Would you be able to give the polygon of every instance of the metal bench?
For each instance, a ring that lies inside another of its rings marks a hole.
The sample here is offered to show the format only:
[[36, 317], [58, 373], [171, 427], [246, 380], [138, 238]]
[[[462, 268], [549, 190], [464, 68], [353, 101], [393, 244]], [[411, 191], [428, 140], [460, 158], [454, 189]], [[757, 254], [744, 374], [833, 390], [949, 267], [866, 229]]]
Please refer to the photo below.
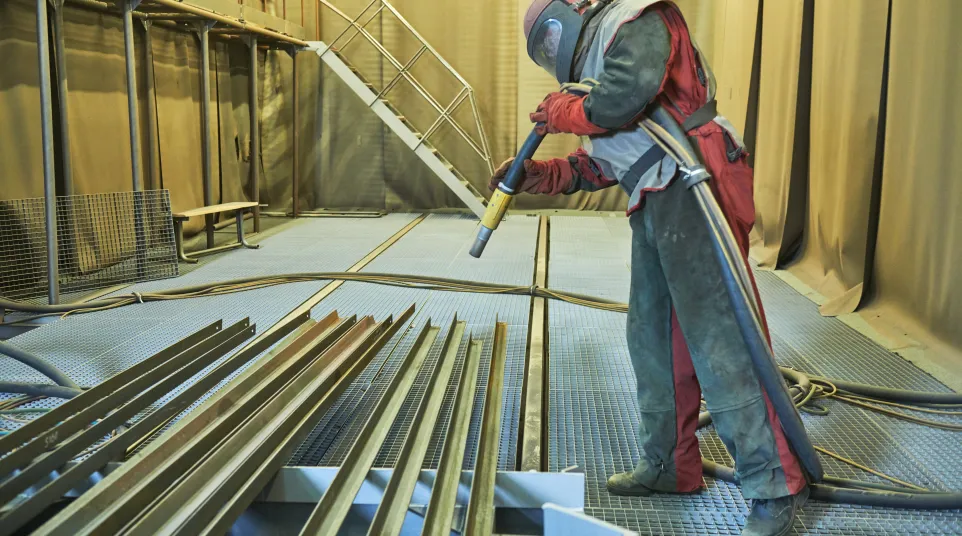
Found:
[[[242, 247], [250, 249], [257, 249], [261, 246], [249, 244], [246, 240], [244, 234], [243, 219], [245, 210], [258, 206], [257, 202], [232, 202], [208, 206], [172, 214], [173, 219], [177, 253], [179, 260], [186, 263], [196, 263], [199, 261], [194, 257]], [[228, 211], [236, 211], [237, 242], [193, 252], [189, 257], [183, 250], [183, 223], [192, 217], [207, 216]]]

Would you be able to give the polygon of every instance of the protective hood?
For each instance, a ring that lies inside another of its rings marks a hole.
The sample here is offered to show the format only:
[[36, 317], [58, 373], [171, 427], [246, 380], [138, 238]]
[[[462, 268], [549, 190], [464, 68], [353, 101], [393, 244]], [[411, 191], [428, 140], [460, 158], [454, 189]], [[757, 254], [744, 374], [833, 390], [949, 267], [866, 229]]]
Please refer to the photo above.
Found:
[[592, 5], [582, 13], [583, 8], [589, 5], [589, 1], [559, 0], [535, 0], [529, 8], [524, 20], [528, 55], [532, 60], [551, 74], [562, 84], [574, 81], [572, 71], [575, 55], [583, 30], [589, 20], [612, 0], [602, 0]]

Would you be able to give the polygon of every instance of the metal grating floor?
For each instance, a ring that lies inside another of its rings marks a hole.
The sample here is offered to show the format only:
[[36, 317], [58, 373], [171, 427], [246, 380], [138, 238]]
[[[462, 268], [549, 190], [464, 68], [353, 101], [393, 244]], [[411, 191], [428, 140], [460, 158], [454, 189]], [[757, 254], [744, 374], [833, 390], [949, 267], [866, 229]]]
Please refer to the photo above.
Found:
[[[224, 296], [164, 302], [155, 302], [91, 314], [71, 316], [11, 339], [11, 343], [47, 359], [83, 386], [92, 386], [152, 355], [191, 332], [219, 319], [227, 325], [247, 317], [262, 331], [277, 321], [327, 283], [319, 281], [291, 284]], [[281, 233], [264, 240], [260, 250], [237, 250], [220, 255], [186, 275], [173, 279], [143, 283], [126, 288], [121, 293], [140, 292], [179, 287], [248, 276], [296, 272], [345, 270], [414, 219], [415, 215], [399, 214], [377, 219], [306, 219], [297, 221]], [[10, 359], [0, 358], [0, 379], [42, 383], [47, 381], [42, 375]]]
[[[552, 301], [549, 306], [550, 402], [549, 458], [552, 471], [578, 465], [587, 472], [587, 513], [645, 534], [738, 534], [748, 507], [735, 486], [708, 480], [708, 489], [698, 496], [632, 499], [610, 496], [603, 488], [607, 475], [629, 469], [637, 457], [637, 405], [624, 334], [625, 316]], [[92, 385], [145, 358], [191, 331], [219, 318], [231, 323], [248, 315], [263, 330], [324, 285], [323, 281], [294, 284], [229, 296], [152, 304], [68, 318], [13, 339], [12, 343], [46, 357], [84, 385]], [[499, 465], [505, 470], [514, 467], [530, 298], [522, 296], [461, 294], [347, 282], [313, 310], [315, 318], [337, 309], [342, 314], [374, 314], [377, 320], [417, 303], [416, 326], [429, 319], [446, 330], [456, 312], [474, 336], [485, 340], [485, 372], [495, 318], [509, 323], [508, 361], [505, 374], [503, 427]], [[947, 391], [937, 380], [835, 320], [821, 317], [814, 305], [771, 273], [758, 273], [779, 361], [816, 374], [896, 387]], [[466, 255], [478, 223], [471, 217], [433, 214], [368, 265], [365, 271], [421, 274], [525, 285], [531, 282], [538, 225], [536, 217], [513, 216], [503, 223], [480, 261]], [[414, 218], [399, 214], [377, 219], [304, 219], [265, 239], [261, 251], [239, 250], [213, 258], [181, 278], [141, 284], [126, 290], [144, 291], [259, 274], [346, 269]], [[962, 489], [962, 446], [952, 432], [924, 428], [832, 402], [828, 417], [804, 416], [815, 443], [908, 481], [936, 489]], [[549, 286], [625, 301], [628, 292], [630, 231], [624, 217], [552, 217]], [[291, 464], [338, 465], [413, 340], [413, 331], [401, 332], [341, 398], [292, 457]], [[922, 533], [962, 534], [962, 513], [900, 511], [810, 503], [796, 527], [799, 533], [853, 535]], [[443, 333], [378, 458], [377, 466], [393, 466], [430, 371], [440, 352]], [[39, 375], [11, 360], [0, 358], [0, 380], [45, 381]], [[452, 401], [449, 393], [425, 466], [436, 467]], [[717, 436], [708, 430], [701, 434], [702, 454], [717, 461], [731, 463]], [[472, 465], [484, 390], [479, 390], [465, 465]], [[825, 457], [826, 469], [834, 475], [876, 481], [872, 477]], [[479, 386], [488, 380], [482, 371]]]
[[[644, 534], [738, 534], [748, 508], [736, 486], [709, 480], [706, 492], [690, 497], [621, 498], [610, 495], [603, 489], [607, 475], [630, 469], [638, 455], [635, 386], [624, 335], [625, 316], [552, 302], [549, 309], [551, 396], [550, 468], [554, 471], [577, 465], [587, 472], [587, 513]], [[935, 391], [949, 390], [934, 378], [836, 320], [819, 316], [816, 306], [770, 272], [758, 272], [758, 280], [773, 333], [775, 352], [781, 362], [810, 372], [831, 377], [895, 387]], [[830, 414], [825, 417], [803, 416], [816, 444], [913, 483], [941, 490], [962, 489], [962, 447], [954, 433], [922, 427], [829, 401]], [[549, 286], [626, 301], [629, 284], [630, 229], [625, 218], [552, 217], [551, 222]], [[795, 528], [801, 534], [875, 535], [880, 534], [962, 534], [962, 512], [919, 512], [809, 503]], [[709, 430], [701, 432], [701, 453], [713, 460], [730, 464], [731, 460], [715, 434]], [[823, 456], [828, 473], [877, 482], [873, 477]]]

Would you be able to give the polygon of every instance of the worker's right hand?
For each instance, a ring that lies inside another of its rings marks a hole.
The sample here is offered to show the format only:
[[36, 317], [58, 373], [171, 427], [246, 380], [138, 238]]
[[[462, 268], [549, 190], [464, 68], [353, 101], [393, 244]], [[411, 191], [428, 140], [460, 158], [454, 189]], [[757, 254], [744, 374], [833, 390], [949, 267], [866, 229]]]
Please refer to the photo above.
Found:
[[[545, 161], [529, 160], [524, 161], [524, 174], [519, 185], [516, 189], [516, 193], [522, 193], [556, 195], [565, 192], [572, 184], [573, 176], [570, 164], [565, 158]], [[506, 161], [496, 170], [489, 183], [489, 190], [494, 191], [505, 177], [515, 158], [511, 158]]]

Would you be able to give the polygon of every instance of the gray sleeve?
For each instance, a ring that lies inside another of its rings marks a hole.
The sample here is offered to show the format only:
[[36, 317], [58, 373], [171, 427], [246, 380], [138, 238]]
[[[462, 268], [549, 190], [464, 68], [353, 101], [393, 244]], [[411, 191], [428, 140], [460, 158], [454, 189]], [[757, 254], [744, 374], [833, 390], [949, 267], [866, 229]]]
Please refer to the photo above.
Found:
[[586, 115], [590, 122], [600, 127], [608, 129], [622, 128], [640, 115], [660, 90], [666, 74], [666, 66], [671, 50], [670, 33], [658, 12], [650, 11], [633, 21], [625, 23], [618, 31], [606, 53], [602, 73], [598, 80], [599, 84], [591, 91], [584, 104]]

